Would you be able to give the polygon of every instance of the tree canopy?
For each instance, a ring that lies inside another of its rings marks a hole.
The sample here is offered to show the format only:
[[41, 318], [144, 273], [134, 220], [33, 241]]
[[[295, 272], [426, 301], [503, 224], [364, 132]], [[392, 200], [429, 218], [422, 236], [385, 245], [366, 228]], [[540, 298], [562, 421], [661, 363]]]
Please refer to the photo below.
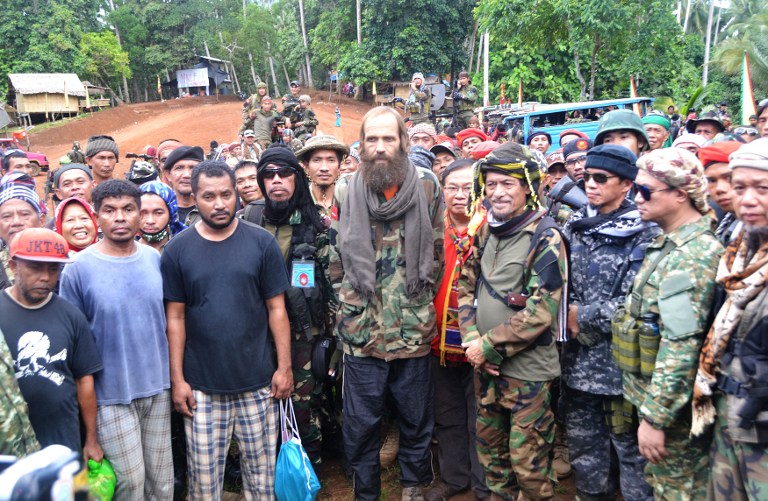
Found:
[[[523, 82], [525, 99], [552, 102], [627, 96], [630, 76], [635, 78], [639, 93], [682, 103], [700, 86], [706, 54], [710, 54], [708, 96], [737, 102], [742, 58], [745, 50], [750, 56], [756, 96], [768, 95], [768, 3], [761, 0], [736, 0], [710, 8], [712, 0], [455, 0], [278, 0], [270, 3], [247, 0], [7, 0], [0, 16], [0, 96], [8, 95], [8, 72], [71, 72], [112, 89], [119, 97], [131, 101], [158, 99], [155, 80], [172, 78], [175, 70], [196, 64], [198, 54], [231, 60], [241, 89], [252, 93], [258, 81], [267, 81], [274, 92], [286, 92], [289, 80], [297, 79], [310, 86], [326, 85], [332, 71], [358, 85], [385, 80], [409, 80], [413, 71], [442, 75], [468, 69], [478, 83], [480, 36], [487, 30], [490, 35], [490, 102], [497, 102], [501, 85], [516, 91], [519, 80]], [[358, 42], [358, 14], [361, 36]], [[708, 37], [712, 50], [706, 51]]]

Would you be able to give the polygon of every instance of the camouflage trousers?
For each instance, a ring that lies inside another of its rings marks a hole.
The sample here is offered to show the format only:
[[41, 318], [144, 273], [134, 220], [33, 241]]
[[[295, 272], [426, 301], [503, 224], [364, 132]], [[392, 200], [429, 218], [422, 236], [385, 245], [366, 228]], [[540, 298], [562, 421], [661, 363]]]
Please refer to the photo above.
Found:
[[292, 396], [292, 401], [302, 443], [311, 461], [315, 464], [321, 464], [321, 443], [322, 439], [320, 423], [320, 412], [322, 388], [322, 383], [317, 381], [311, 370], [312, 342], [293, 339], [292, 344], [292, 360], [294, 384], [294, 392]]
[[457, 112], [457, 123], [461, 130], [469, 127], [469, 121], [475, 114], [470, 110], [465, 110]]
[[726, 399], [722, 396], [716, 397], [717, 419], [714, 430], [714, 439], [712, 444], [710, 457], [711, 467], [711, 478], [709, 486], [708, 500], [751, 501], [764, 500], [768, 499], [768, 450], [765, 444], [751, 444], [733, 441], [728, 429]]
[[676, 422], [670, 427], [665, 429], [665, 447], [669, 455], [661, 462], [657, 464], [647, 463], [645, 469], [646, 480], [653, 488], [655, 500], [687, 500], [698, 501], [706, 498], [709, 469], [708, 452], [711, 440], [711, 433], [701, 437], [690, 437], [690, 423], [680, 423]]
[[554, 415], [550, 408], [550, 382], [529, 382], [503, 376], [491, 376], [483, 372], [475, 371], [475, 387], [478, 411], [477, 422], [477, 447], [478, 457], [485, 471], [487, 487], [495, 494], [505, 500], [520, 499], [553, 499], [555, 474], [552, 467], [551, 456], [555, 433]]
[[569, 457], [574, 473], [577, 492], [580, 499], [586, 500], [607, 498], [614, 499], [616, 483], [620, 485], [622, 497], [627, 501], [652, 499], [652, 489], [645, 480], [643, 473], [646, 461], [639, 451], [636, 431], [632, 430], [625, 433], [617, 433], [609, 427], [606, 417], [606, 408], [612, 399], [623, 399], [621, 396], [598, 395], [573, 389], [562, 384], [561, 410], [565, 418]]

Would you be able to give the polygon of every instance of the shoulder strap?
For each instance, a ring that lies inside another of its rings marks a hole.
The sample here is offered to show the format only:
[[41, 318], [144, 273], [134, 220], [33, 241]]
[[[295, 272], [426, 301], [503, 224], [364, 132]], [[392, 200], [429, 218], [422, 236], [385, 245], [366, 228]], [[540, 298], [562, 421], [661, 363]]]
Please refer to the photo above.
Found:
[[639, 318], [642, 299], [642, 291], [651, 275], [655, 270], [662, 259], [668, 255], [673, 250], [678, 246], [671, 240], [667, 239], [664, 245], [656, 258], [648, 269], [641, 275], [637, 281], [637, 287], [634, 286], [630, 294], [630, 315], [634, 318]]
[[246, 206], [243, 216], [243, 219], [258, 225], [262, 227], [262, 217], [265, 205], [264, 199], [251, 202]]

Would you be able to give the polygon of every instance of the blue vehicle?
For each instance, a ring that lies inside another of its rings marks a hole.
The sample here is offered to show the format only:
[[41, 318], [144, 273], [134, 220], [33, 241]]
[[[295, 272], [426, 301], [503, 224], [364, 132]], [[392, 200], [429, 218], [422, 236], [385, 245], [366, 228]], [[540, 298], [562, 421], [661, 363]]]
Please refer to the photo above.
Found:
[[525, 145], [530, 134], [540, 131], [549, 133], [552, 138], [552, 145], [547, 153], [551, 153], [559, 148], [559, 134], [565, 130], [570, 129], [578, 130], [588, 135], [592, 140], [596, 136], [599, 118], [605, 113], [614, 109], [632, 109], [634, 104], [638, 105], [641, 117], [652, 110], [653, 98], [645, 97], [567, 103], [559, 104], [525, 103], [520, 108], [516, 104], [509, 107], [499, 106], [484, 109], [491, 123], [504, 122], [507, 131], [512, 131], [513, 137]]

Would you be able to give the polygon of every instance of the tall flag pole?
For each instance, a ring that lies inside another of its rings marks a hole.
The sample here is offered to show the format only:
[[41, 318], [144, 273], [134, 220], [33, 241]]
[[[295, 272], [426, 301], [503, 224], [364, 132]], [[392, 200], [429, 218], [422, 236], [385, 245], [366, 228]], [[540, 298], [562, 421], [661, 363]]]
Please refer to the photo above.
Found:
[[742, 119], [741, 124], [749, 124], [749, 116], [756, 114], [755, 102], [751, 79], [751, 75], [747, 51], [744, 51], [742, 78], [742, 102], [741, 106], [742, 112]]
[[[634, 78], [631, 74], [630, 79], [630, 98], [637, 98], [638, 96]], [[633, 103], [633, 110], [638, 116], [642, 116], [640, 108], [639, 103]]]
[[164, 99], [162, 94], [162, 90], [161, 83], [159, 75], [157, 77], [157, 89], [158, 93], [161, 98], [161, 102], [164, 102]]
[[518, 100], [518, 107], [522, 108], [523, 104], [523, 87], [522, 78], [519, 79]]

